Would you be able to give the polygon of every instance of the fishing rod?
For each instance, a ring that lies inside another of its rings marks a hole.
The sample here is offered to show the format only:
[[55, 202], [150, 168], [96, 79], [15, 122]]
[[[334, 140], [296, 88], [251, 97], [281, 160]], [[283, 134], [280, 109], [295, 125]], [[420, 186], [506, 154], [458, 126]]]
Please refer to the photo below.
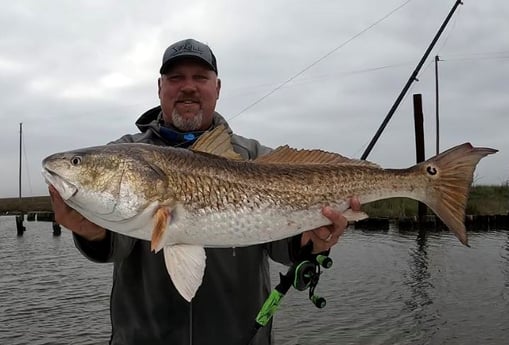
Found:
[[280, 282], [271, 292], [261, 308], [257, 316], [251, 333], [251, 337], [248, 345], [252, 343], [259, 329], [266, 326], [270, 321], [278, 309], [283, 298], [292, 286], [299, 291], [309, 290], [309, 299], [316, 307], [321, 309], [326, 306], [326, 299], [314, 293], [318, 284], [321, 273], [321, 268], [329, 269], [333, 263], [327, 252], [316, 254], [311, 254], [312, 245], [311, 243], [302, 248], [300, 259], [289, 268], [286, 274], [280, 273]]
[[384, 130], [390, 120], [409, 89], [412, 83], [417, 80], [417, 76], [424, 63], [441, 35], [458, 6], [463, 4], [462, 0], [457, 0], [456, 2], [443, 23], [419, 62], [417, 66], [411, 75], [400, 94], [386, 116], [379, 128], [361, 157], [362, 160], [366, 160], [366, 159]]

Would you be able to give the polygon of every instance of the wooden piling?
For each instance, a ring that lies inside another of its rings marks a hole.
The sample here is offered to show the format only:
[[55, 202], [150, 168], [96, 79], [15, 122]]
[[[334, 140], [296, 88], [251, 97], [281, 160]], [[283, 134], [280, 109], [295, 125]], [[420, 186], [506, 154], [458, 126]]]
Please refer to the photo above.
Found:
[[52, 223], [53, 235], [54, 236], [60, 236], [61, 234], [61, 226], [57, 223], [53, 221]]
[[[413, 97], [414, 121], [415, 131], [416, 157], [416, 162], [419, 163], [425, 160], [424, 130], [424, 125], [422, 102], [422, 94], [414, 94]], [[418, 219], [421, 224], [424, 218], [427, 213], [427, 208], [422, 202], [418, 202]]]
[[16, 222], [17, 236], [22, 236], [26, 229], [24, 225], [23, 226], [24, 215], [22, 214], [16, 216]]

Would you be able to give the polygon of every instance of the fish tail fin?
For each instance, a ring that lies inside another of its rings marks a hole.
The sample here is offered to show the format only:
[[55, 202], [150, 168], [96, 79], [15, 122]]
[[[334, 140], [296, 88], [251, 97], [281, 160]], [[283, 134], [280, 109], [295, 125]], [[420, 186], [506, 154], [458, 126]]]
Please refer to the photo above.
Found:
[[448, 227], [464, 245], [468, 246], [468, 240], [464, 223], [466, 208], [470, 186], [473, 180], [473, 174], [476, 166], [481, 158], [498, 151], [494, 149], [488, 148], [473, 147], [469, 142], [450, 149], [428, 160], [417, 165], [418, 168], [423, 169], [428, 179], [433, 181], [426, 191], [425, 202]]

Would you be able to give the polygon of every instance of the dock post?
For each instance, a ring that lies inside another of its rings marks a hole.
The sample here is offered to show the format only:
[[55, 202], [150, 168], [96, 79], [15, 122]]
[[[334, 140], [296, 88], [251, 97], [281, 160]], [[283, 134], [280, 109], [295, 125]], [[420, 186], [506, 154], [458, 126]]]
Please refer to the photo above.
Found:
[[22, 214], [16, 216], [16, 222], [17, 236], [23, 236], [23, 234], [26, 229], [24, 225], [23, 226], [24, 215]]
[[57, 223], [53, 221], [52, 224], [53, 232], [53, 236], [60, 236], [61, 234], [61, 229], [60, 224]]
[[[425, 160], [424, 130], [424, 121], [422, 103], [422, 94], [413, 94], [414, 116], [415, 135], [416, 153], [416, 162], [419, 163]], [[423, 219], [427, 212], [427, 208], [422, 202], [418, 202], [418, 221], [420, 225], [422, 225]]]

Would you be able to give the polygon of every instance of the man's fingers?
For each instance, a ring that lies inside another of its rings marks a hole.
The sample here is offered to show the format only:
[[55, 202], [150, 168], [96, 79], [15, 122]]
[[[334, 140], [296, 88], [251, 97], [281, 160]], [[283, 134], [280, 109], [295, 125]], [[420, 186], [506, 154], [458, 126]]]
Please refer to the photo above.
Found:
[[313, 230], [304, 232], [301, 237], [301, 245], [304, 246], [311, 241], [312, 241], [315, 246], [319, 241], [323, 242], [328, 242], [330, 241], [332, 237], [332, 233], [326, 227], [322, 227]]
[[304, 246], [312, 240], [313, 246], [312, 253], [314, 254], [322, 252], [329, 250], [332, 246], [336, 244], [342, 232], [341, 231], [337, 232], [332, 231], [328, 228], [330, 227], [323, 227], [312, 230], [302, 233], [301, 241], [301, 245]]
[[347, 221], [345, 217], [339, 212], [335, 210], [328, 206], [323, 208], [322, 213], [322, 214], [330, 220], [335, 228], [340, 227], [346, 227], [347, 225]]
[[333, 237], [339, 238], [343, 233], [348, 225], [348, 221], [340, 212], [336, 211], [329, 207], [324, 207], [322, 211], [323, 215], [329, 219], [333, 223], [326, 228], [331, 232]]
[[67, 205], [58, 192], [51, 184], [48, 188], [51, 201], [54, 212], [55, 222], [90, 241], [95, 240], [103, 240], [106, 236], [106, 230], [103, 228], [91, 222], [85, 218], [78, 212]]
[[[347, 219], [343, 216], [341, 212], [335, 210], [331, 207], [327, 206], [322, 208], [322, 214], [331, 221], [331, 225], [325, 226], [302, 233], [301, 240], [301, 245], [304, 246], [311, 241], [313, 242], [313, 253], [316, 253], [328, 250], [338, 242], [339, 238], [345, 231], [348, 225]], [[356, 197], [352, 197], [350, 201], [350, 208], [354, 211], [360, 211], [360, 200]]]
[[52, 203], [53, 208], [58, 207], [62, 207], [62, 204], [65, 204], [62, 198], [59, 193], [55, 188], [54, 186], [50, 185], [49, 185], [48, 189], [49, 191], [51, 204]]
[[361, 209], [361, 204], [358, 198], [356, 197], [352, 197], [350, 201], [350, 208], [354, 211], [360, 211]]

